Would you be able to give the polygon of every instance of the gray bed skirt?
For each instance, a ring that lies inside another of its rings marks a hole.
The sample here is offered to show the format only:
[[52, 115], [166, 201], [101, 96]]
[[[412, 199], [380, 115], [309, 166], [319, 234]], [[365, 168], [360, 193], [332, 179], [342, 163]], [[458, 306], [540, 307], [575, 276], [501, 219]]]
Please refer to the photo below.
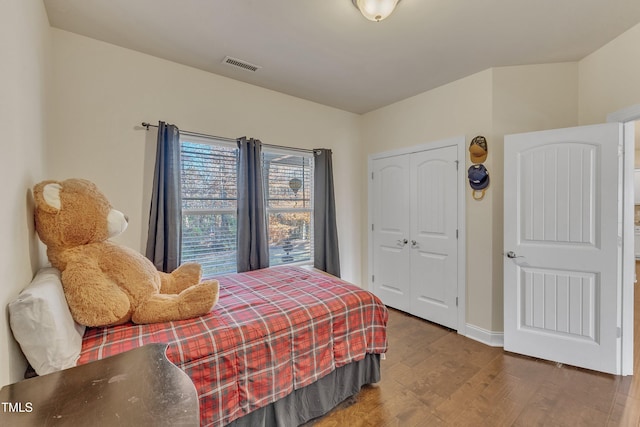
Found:
[[374, 383], [380, 381], [380, 354], [367, 354], [364, 360], [341, 367], [310, 385], [298, 390], [267, 406], [259, 409], [231, 422], [228, 426], [237, 427], [291, 427], [298, 426], [310, 420], [321, 416], [327, 413], [341, 402], [359, 392], [363, 385]]

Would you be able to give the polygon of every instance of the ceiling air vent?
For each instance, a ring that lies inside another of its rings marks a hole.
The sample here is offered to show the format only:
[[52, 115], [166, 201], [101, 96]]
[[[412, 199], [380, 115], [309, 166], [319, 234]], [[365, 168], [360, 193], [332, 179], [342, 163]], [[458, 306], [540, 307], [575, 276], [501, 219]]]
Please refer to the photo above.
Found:
[[258, 66], [242, 60], [226, 56], [222, 62], [222, 63], [251, 72], [254, 72], [263, 67]]

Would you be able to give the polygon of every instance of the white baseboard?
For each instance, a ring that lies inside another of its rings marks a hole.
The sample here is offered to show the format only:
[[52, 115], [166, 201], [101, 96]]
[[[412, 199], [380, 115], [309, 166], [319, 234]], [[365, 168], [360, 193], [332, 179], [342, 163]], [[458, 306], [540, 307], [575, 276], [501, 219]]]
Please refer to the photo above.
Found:
[[504, 332], [495, 332], [489, 331], [471, 324], [466, 324], [466, 337], [480, 342], [487, 345], [494, 347], [504, 347]]

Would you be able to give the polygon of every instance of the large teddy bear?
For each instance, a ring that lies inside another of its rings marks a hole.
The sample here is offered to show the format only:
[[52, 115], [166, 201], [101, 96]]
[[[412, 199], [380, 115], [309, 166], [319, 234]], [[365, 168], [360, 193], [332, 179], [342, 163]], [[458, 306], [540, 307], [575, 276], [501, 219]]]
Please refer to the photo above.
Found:
[[127, 219], [122, 213], [112, 208], [107, 199], [92, 182], [79, 179], [69, 179], [64, 181], [43, 181], [34, 187], [36, 229], [40, 238], [47, 246], [47, 255], [52, 265], [60, 270], [65, 295], [73, 318], [80, 324], [88, 326], [103, 326], [120, 324], [131, 320], [135, 323], [151, 323], [187, 319], [208, 313], [217, 302], [219, 285], [217, 280], [201, 281], [201, 265], [187, 262], [169, 274], [158, 271], [151, 261], [132, 249], [115, 244], [107, 239], [123, 232], [127, 225]]

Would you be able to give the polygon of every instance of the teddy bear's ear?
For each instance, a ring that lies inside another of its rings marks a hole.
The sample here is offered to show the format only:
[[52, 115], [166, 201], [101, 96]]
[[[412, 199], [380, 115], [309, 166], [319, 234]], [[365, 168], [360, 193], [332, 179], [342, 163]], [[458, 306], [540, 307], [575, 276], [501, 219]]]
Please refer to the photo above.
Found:
[[62, 189], [62, 185], [55, 181], [46, 181], [38, 184], [34, 187], [34, 197], [36, 205], [38, 208], [48, 212], [54, 213], [60, 210], [61, 206], [60, 193]]

